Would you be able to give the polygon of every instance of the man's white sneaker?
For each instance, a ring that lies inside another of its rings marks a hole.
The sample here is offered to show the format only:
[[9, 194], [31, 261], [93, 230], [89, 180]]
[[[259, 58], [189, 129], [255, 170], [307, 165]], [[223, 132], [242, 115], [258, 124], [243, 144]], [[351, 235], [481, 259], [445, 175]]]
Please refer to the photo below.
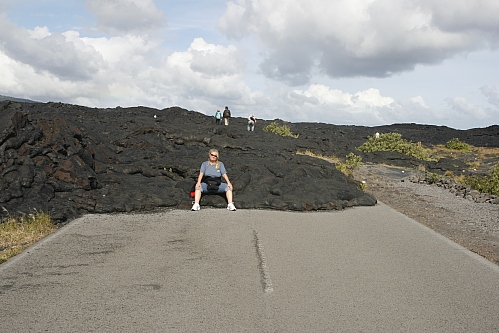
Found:
[[200, 210], [200, 206], [199, 203], [194, 203], [191, 209], [193, 211], [198, 211]]
[[228, 210], [231, 211], [236, 211], [236, 207], [235, 207], [234, 203], [229, 203], [227, 207]]

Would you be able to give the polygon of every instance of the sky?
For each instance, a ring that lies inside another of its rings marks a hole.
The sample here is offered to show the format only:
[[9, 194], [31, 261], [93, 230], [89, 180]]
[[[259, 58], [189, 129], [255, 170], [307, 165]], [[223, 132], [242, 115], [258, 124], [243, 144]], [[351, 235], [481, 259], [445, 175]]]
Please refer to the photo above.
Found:
[[372, 126], [408, 123], [443, 125], [458, 129], [485, 127], [499, 123], [499, 0], [487, 0], [193, 0], [0, 0], [0, 94], [44, 102], [52, 101], [102, 108], [145, 106], [160, 109], [176, 106], [210, 115], [228, 105], [235, 117], [246, 117], [251, 113], [260, 119]]

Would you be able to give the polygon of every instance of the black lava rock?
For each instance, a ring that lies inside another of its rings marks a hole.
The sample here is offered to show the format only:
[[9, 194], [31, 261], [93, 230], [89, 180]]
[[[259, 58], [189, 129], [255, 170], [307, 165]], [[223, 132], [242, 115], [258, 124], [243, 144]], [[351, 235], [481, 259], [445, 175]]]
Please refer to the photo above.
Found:
[[[260, 120], [254, 132], [246, 131], [246, 118], [232, 118], [229, 126], [216, 125], [213, 117], [176, 107], [159, 110], [144, 107], [101, 109], [58, 103], [24, 103], [5, 101], [0, 103], [0, 217], [20, 213], [30, 213], [34, 210], [47, 212], [57, 221], [62, 222], [87, 213], [103, 213], [145, 211], [161, 207], [190, 209], [192, 199], [188, 194], [197, 177], [201, 163], [207, 159], [208, 149], [218, 149], [234, 187], [234, 201], [239, 209], [269, 209], [302, 211], [343, 209], [351, 206], [376, 204], [376, 198], [362, 191], [357, 182], [345, 176], [329, 162], [295, 153], [307, 150], [329, 156], [344, 156], [362, 144], [376, 129], [357, 126], [340, 126], [318, 123], [287, 124], [299, 138], [284, 137], [262, 130], [270, 121]], [[404, 137], [422, 139], [432, 143], [448, 140], [456, 136], [456, 130], [411, 124], [384, 127], [383, 131], [400, 131]], [[498, 125], [485, 129], [468, 130], [461, 138], [468, 143], [486, 146], [497, 145]], [[376, 162], [390, 158], [402, 165], [418, 165], [419, 161], [413, 161], [401, 156], [363, 155], [364, 159]], [[203, 206], [226, 207], [225, 197], [216, 195], [204, 195], [201, 201]]]

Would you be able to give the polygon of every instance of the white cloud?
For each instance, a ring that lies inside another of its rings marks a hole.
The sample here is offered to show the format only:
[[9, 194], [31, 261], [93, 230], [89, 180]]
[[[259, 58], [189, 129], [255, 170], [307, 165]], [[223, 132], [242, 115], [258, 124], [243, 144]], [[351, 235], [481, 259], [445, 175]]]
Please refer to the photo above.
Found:
[[226, 47], [207, 43], [202, 38], [196, 38], [186, 52], [175, 52], [168, 57], [160, 69], [154, 73], [150, 73], [156, 82], [160, 82], [162, 91], [170, 92], [176, 97], [177, 101], [183, 101], [189, 108], [196, 100], [205, 100], [214, 105], [215, 101], [222, 98], [228, 100], [246, 100], [251, 99], [252, 92], [242, 79], [245, 66], [241, 53], [233, 46]]
[[[213, 108], [216, 99], [239, 100], [251, 104], [253, 94], [242, 79], [245, 68], [244, 55], [234, 46], [224, 46], [207, 43], [201, 37], [194, 40], [185, 52], [175, 52], [165, 57], [161, 55], [161, 41], [146, 35], [125, 34], [109, 38], [103, 37], [95, 38], [81, 37], [79, 32], [69, 31], [62, 34], [53, 33], [46, 27], [38, 27], [30, 31], [17, 28], [6, 20], [2, 22], [15, 36], [11, 37], [12, 43], [0, 50], [0, 68], [6, 68], [4, 79], [0, 87], [6, 92], [24, 91], [29, 90], [32, 96], [56, 97], [61, 100], [95, 106], [130, 106], [139, 104], [157, 107], [176, 105]], [[15, 46], [13, 42], [14, 38], [19, 42]], [[50, 45], [57, 42], [57, 48]]]
[[[498, 5], [491, 1], [478, 0], [480, 9], [470, 6], [465, 0], [417, 0], [406, 2], [395, 0], [247, 0], [228, 3], [219, 24], [226, 36], [240, 40], [230, 44], [210, 27], [204, 30], [199, 28], [204, 23], [194, 18], [186, 36], [177, 31], [163, 36], [166, 19], [158, 7], [162, 2], [132, 0], [106, 1], [87, 0], [87, 6], [95, 17], [95, 25], [101, 32], [84, 27], [56, 33], [53, 26], [33, 26], [29, 30], [17, 26], [0, 13], [0, 93], [44, 101], [52, 100], [98, 107], [131, 106], [142, 105], [160, 108], [176, 105], [209, 114], [228, 104], [235, 116], [247, 117], [251, 112], [259, 118], [374, 126], [399, 122], [442, 124], [459, 128], [497, 123], [499, 116], [499, 97], [492, 72], [496, 65], [495, 59], [480, 62], [481, 66], [471, 70], [466, 65], [467, 57], [459, 57], [462, 71], [440, 71], [436, 81], [428, 67], [417, 64], [431, 64], [484, 47], [493, 47], [499, 32], [494, 18]], [[393, 75], [415, 67], [426, 68], [418, 75]], [[183, 3], [176, 8], [193, 7]], [[179, 44], [173, 44], [177, 38], [183, 41]], [[358, 79], [357, 76], [378, 78]], [[169, 7], [162, 6], [166, 14]]]
[[293, 97], [302, 96], [306, 97], [306, 101], [311, 101], [313, 105], [329, 104], [331, 106], [337, 106], [337, 105], [357, 108], [392, 107], [395, 102], [393, 98], [382, 96], [379, 90], [373, 88], [358, 92], [354, 94], [346, 93], [336, 89], [332, 89], [324, 85], [315, 84], [310, 86], [306, 91], [296, 90], [293, 91]]
[[354, 99], [356, 103], [357, 107], [388, 107], [388, 108], [392, 107], [395, 102], [393, 98], [389, 97], [385, 97], [381, 96], [380, 91], [377, 89], [372, 88], [365, 91], [360, 92], [355, 94]]
[[51, 34], [48, 28], [49, 27], [43, 26], [45, 27], [38, 27], [38, 26], [31, 30], [27, 31], [32, 39], [41, 40], [44, 38], [50, 37]]
[[499, 17], [499, 3], [494, 0], [475, 0], [471, 2], [464, 0], [441, 0], [437, 1], [431, 0], [427, 0], [422, 4], [432, 12], [432, 23], [440, 29], [454, 32], [465, 33], [487, 33], [488, 41], [496, 43], [499, 41], [499, 37], [497, 34], [499, 30], [499, 23], [497, 18]]
[[152, 63], [157, 62], [159, 46], [160, 42], [158, 40], [139, 35], [125, 35], [108, 38], [104, 37], [96, 38], [81, 37], [78, 33], [65, 33], [68, 39], [78, 43], [83, 43], [88, 46], [94, 48], [102, 57], [106, 64], [102, 69], [108, 67], [113, 68], [114, 72], [136, 73], [144, 68], [144, 66], [148, 67]]
[[219, 28], [230, 38], [242, 38], [250, 34], [256, 34], [261, 41], [262, 51], [267, 55], [260, 67], [267, 77], [282, 80], [294, 85], [300, 85], [308, 82], [315, 67], [331, 77], [350, 77], [361, 76], [386, 77], [398, 72], [413, 70], [417, 64], [436, 64], [455, 55], [473, 51], [495, 43], [499, 25], [499, 9], [496, 1], [479, 0], [479, 4], [465, 0], [446, 1], [420, 0], [409, 1], [389, 0], [274, 0], [240, 0], [229, 2], [224, 16], [220, 19]]
[[451, 98], [447, 98], [446, 101], [449, 105], [456, 113], [456, 117], [465, 117], [473, 119], [484, 119], [488, 117], [488, 115], [486, 111], [483, 107], [475, 105], [469, 102], [463, 97], [455, 97]]
[[4, 92], [11, 96], [20, 97], [41, 101], [70, 101], [76, 104], [82, 101], [81, 97], [86, 96], [91, 96], [95, 99], [101, 98], [107, 95], [108, 91], [106, 86], [100, 86], [95, 82], [87, 82], [78, 81], [72, 82], [61, 79], [47, 71], [37, 71], [31, 66], [21, 62], [14, 60], [0, 52], [0, 71], [2, 74], [2, 80], [0, 80], [0, 91]]
[[350, 106], [353, 104], [352, 99], [352, 95], [341, 91], [336, 89], [332, 89], [324, 85], [319, 84], [309, 85], [309, 88], [305, 91], [300, 90], [296, 90], [292, 91], [293, 98], [306, 97], [302, 99], [302, 100], [311, 104], [314, 105], [328, 104], [333, 105], [346, 105]]
[[162, 12], [157, 8], [152, 0], [86, 0], [87, 8], [94, 16], [96, 20], [97, 27], [103, 31], [115, 34], [135, 32], [145, 32], [160, 28], [166, 25], [166, 20]]
[[417, 96], [409, 99], [409, 102], [415, 105], [418, 105], [422, 107], [423, 108], [427, 109], [429, 108], [424, 100], [422, 96]]
[[372, 88], [362, 91], [357, 92], [353, 94], [319, 84], [314, 84], [309, 86], [307, 90], [294, 90], [289, 93], [286, 100], [283, 100], [283, 104], [292, 105], [296, 113], [294, 117], [301, 121], [324, 122], [332, 122], [338, 124], [357, 124], [361, 125], [374, 124], [381, 124], [385, 122], [384, 113], [390, 113], [399, 107], [393, 98], [382, 96], [379, 90]]
[[188, 50], [191, 56], [191, 61], [190, 68], [194, 71], [210, 77], [218, 77], [235, 75], [239, 75], [243, 73], [245, 69], [244, 58], [242, 53], [234, 46], [225, 47], [220, 45], [214, 45], [206, 43], [202, 38], [196, 38], [192, 43]]
[[497, 92], [497, 88], [494, 86], [482, 86], [484, 87], [480, 87], [480, 92], [481, 90], [482, 94], [488, 98], [488, 102], [493, 105], [497, 107], [499, 107], [499, 93]]
[[10, 58], [31, 66], [36, 71], [45, 71], [62, 79], [67, 80], [88, 80], [96, 73], [103, 64], [101, 56], [91, 47], [89, 47], [80, 42], [70, 41], [63, 35], [59, 33], [50, 33], [46, 27], [37, 27], [31, 31], [19, 28], [15, 25], [8, 21], [4, 15], [0, 14], [0, 51]]

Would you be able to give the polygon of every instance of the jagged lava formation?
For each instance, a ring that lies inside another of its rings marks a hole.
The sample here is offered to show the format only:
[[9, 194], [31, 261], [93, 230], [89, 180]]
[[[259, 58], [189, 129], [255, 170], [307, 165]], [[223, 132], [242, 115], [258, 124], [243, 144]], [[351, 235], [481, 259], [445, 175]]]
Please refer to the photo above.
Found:
[[[357, 152], [367, 162], [412, 166], [422, 162], [400, 154], [388, 153], [361, 154], [354, 149], [377, 129], [381, 131], [400, 131], [406, 139], [432, 144], [441, 143], [457, 136], [471, 144], [486, 146], [497, 146], [499, 127], [459, 131], [445, 127], [405, 124], [380, 127], [342, 126], [319, 123], [287, 123], [299, 138], [283, 137], [263, 130], [271, 121], [259, 120], [255, 132], [246, 131], [246, 117], [234, 117], [228, 126], [216, 126], [214, 117], [176, 107], [161, 110], [143, 107], [103, 109], [58, 103], [26, 103], [6, 101], [0, 103], [0, 217], [36, 211], [48, 212], [57, 222], [63, 222], [88, 213], [141, 212], [162, 207], [190, 209], [191, 201], [189, 191], [210, 148], [218, 149], [234, 186], [235, 202], [238, 209], [269, 209], [303, 211], [343, 209], [347, 207], [376, 205], [376, 198], [360, 189], [358, 182], [345, 176], [330, 162], [296, 153], [307, 150], [328, 156], [344, 156], [350, 152]], [[226, 207], [224, 196], [204, 195], [201, 202], [201, 206]], [[460, 167], [459, 163], [442, 161], [428, 164], [428, 168], [440, 171]]]

